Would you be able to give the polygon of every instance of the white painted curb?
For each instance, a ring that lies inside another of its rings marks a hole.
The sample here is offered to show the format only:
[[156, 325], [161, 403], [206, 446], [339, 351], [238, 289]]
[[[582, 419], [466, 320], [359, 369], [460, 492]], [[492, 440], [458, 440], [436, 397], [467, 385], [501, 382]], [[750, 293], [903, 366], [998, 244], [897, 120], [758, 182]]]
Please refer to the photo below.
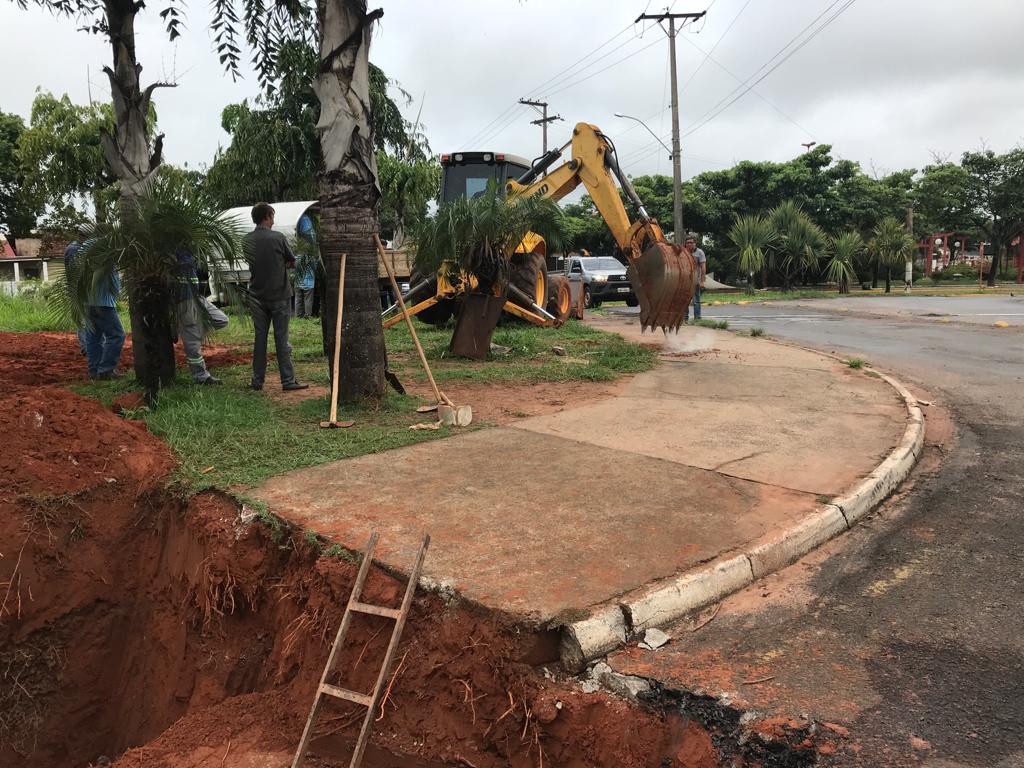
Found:
[[[567, 671], [577, 672], [590, 660], [603, 656], [626, 641], [629, 636], [651, 627], [664, 626], [695, 610], [715, 602], [763, 577], [783, 568], [851, 527], [892, 493], [907, 476], [922, 453], [925, 429], [923, 414], [914, 396], [897, 380], [879, 373], [880, 377], [896, 390], [903, 400], [908, 414], [907, 426], [899, 443], [874, 471], [845, 494], [820, 507], [790, 528], [738, 555], [722, 557], [697, 569], [665, 581], [617, 606], [606, 606], [589, 618], [563, 627], [560, 660]], [[807, 350], [837, 359], [841, 358], [814, 350]]]

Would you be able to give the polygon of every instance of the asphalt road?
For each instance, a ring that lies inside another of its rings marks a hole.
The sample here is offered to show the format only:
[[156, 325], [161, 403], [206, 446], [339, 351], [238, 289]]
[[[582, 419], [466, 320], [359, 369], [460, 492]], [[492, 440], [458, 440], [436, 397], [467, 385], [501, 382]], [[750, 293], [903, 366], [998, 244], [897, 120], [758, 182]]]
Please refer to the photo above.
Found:
[[[956, 435], [936, 471], [919, 471], [909, 491], [820, 554], [814, 563], [792, 566], [809, 574], [806, 598], [772, 600], [765, 585], [755, 585], [745, 598], [754, 609], [723, 614], [686, 644], [694, 668], [710, 657], [733, 663], [753, 660], [779, 678], [757, 686], [765, 711], [838, 722], [850, 730], [848, 742], [833, 755], [822, 756], [820, 764], [842, 766], [906, 766], [996, 768], [1024, 766], [1024, 358], [1024, 329], [981, 327], [955, 317], [967, 307], [978, 313], [988, 299], [929, 299], [930, 310], [950, 315], [951, 323], [924, 317], [877, 318], [825, 309], [775, 304], [707, 307], [703, 316], [728, 319], [732, 328], [762, 327], [768, 335], [866, 360], [927, 391], [953, 413]], [[685, 681], [687, 658], [674, 662]]]

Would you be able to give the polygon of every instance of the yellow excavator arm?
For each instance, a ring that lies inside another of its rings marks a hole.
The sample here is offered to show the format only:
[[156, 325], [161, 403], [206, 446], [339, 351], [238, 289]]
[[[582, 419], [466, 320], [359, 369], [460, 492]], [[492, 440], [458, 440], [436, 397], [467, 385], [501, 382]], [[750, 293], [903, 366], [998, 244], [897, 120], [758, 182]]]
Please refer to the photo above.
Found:
[[[559, 149], [552, 150], [537, 161], [529, 172], [518, 180], [509, 180], [506, 184], [507, 196], [543, 196], [559, 201], [583, 183], [626, 259], [628, 275], [640, 303], [642, 327], [677, 330], [685, 318], [686, 308], [692, 298], [695, 286], [695, 263], [692, 255], [667, 242], [658, 223], [650, 217], [628, 179], [620, 170], [613, 142], [594, 125], [579, 122], [575, 127], [571, 141]], [[618, 191], [619, 185], [637, 209], [639, 216], [636, 222], [631, 222]], [[571, 147], [571, 159], [543, 175]]]

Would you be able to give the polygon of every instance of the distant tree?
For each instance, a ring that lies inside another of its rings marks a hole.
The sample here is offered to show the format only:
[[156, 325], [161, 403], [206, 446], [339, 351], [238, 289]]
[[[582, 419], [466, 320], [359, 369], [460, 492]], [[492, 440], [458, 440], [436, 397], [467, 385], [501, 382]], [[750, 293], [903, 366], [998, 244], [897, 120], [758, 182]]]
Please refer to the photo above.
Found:
[[737, 215], [733, 225], [729, 230], [728, 239], [732, 243], [739, 272], [747, 278], [746, 293], [754, 294], [754, 275], [761, 272], [766, 267], [766, 255], [769, 248], [775, 241], [777, 236], [771, 222], [767, 219], [755, 214]]
[[1024, 230], [1024, 148], [1017, 148], [1003, 154], [997, 154], [991, 150], [964, 153], [961, 160], [961, 166], [968, 176], [969, 182], [966, 189], [968, 203], [977, 227], [996, 247], [988, 277], [988, 285], [993, 286], [1012, 240]]
[[874, 235], [867, 246], [876, 261], [877, 266], [885, 271], [885, 293], [891, 293], [891, 273], [893, 268], [902, 268], [908, 259], [912, 258], [915, 248], [915, 240], [907, 231], [903, 222], [896, 218], [890, 216], [879, 222], [874, 231]]
[[420, 158], [410, 161], [399, 159], [383, 151], [377, 151], [377, 157], [381, 195], [380, 219], [382, 232], [386, 234], [396, 248], [402, 246], [409, 231], [424, 220], [428, 212], [428, 203], [438, 198], [441, 166], [433, 159]]
[[[40, 209], [48, 212], [46, 225], [51, 229], [71, 228], [83, 223], [91, 216], [102, 222], [106, 219], [111, 206], [116, 200], [115, 176], [105, 160], [102, 147], [102, 133], [113, 130], [114, 116], [111, 104], [75, 105], [66, 94], [58, 98], [51, 93], [39, 91], [33, 101], [29, 127], [19, 138], [17, 156], [24, 173], [24, 195]], [[150, 110], [149, 123], [155, 123], [155, 112]]]
[[949, 162], [926, 166], [914, 183], [911, 195], [914, 208], [914, 224], [916, 237], [923, 238], [938, 232], [977, 232], [977, 222], [969, 200], [970, 173], [958, 164]]
[[21, 116], [0, 112], [0, 235], [6, 235], [16, 242], [17, 237], [28, 236], [35, 226], [42, 209], [38, 202], [31, 199], [25, 194], [24, 169], [17, 157], [17, 145], [26, 130]]
[[849, 293], [850, 280], [856, 278], [856, 263], [865, 247], [863, 238], [857, 231], [850, 231], [831, 238], [830, 249], [830, 259], [826, 269], [826, 275], [828, 280], [837, 284], [839, 293], [844, 294]]
[[604, 255], [612, 256], [619, 252], [618, 246], [607, 225], [601, 216], [589, 195], [584, 195], [579, 203], [571, 203], [563, 205], [565, 239], [566, 247], [575, 250], [585, 250], [595, 256]]
[[791, 290], [793, 275], [803, 275], [816, 269], [827, 244], [825, 232], [793, 201], [787, 200], [772, 209], [768, 217], [777, 236], [772, 249], [771, 265], [782, 273], [784, 290]]

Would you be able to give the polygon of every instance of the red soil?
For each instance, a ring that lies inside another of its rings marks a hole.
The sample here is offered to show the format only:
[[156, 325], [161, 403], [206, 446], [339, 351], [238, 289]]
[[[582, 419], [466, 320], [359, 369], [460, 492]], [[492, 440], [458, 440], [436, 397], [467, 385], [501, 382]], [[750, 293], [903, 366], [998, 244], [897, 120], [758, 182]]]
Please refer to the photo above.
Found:
[[[53, 384], [80, 376], [81, 363], [72, 334], [0, 335], [0, 426], [6, 439], [0, 462], [0, 764], [29, 768], [84, 767], [107, 754], [123, 768], [284, 765], [296, 743], [357, 566], [311, 552], [301, 533], [277, 535], [259, 520], [243, 522], [234, 500], [208, 493], [182, 500], [165, 487], [171, 453], [143, 427]], [[546, 679], [530, 663], [555, 656], [550, 636], [527, 634], [503, 619], [442, 596], [420, 592], [406, 628], [390, 696], [375, 730], [366, 766], [442, 766], [700, 766], [715, 765], [716, 754], [704, 731], [600, 693], [585, 695], [574, 684]], [[359, 617], [338, 660], [344, 686], [369, 691], [386, 642], [387, 621], [374, 617]], [[324, 709], [316, 752], [330, 765], [346, 764], [345, 753], [358, 728], [352, 709], [332, 703]], [[369, 602], [394, 605], [405, 585], [374, 567], [364, 597]]]
[[[74, 333], [35, 333], [29, 334], [0, 332], [0, 366], [3, 370], [0, 376], [4, 382], [27, 385], [60, 383], [86, 380], [87, 369], [84, 357], [79, 352], [77, 339]], [[251, 360], [251, 351], [212, 346], [203, 350], [208, 367], [214, 367], [242, 364]], [[121, 355], [120, 366], [123, 370], [130, 370], [133, 363], [132, 342], [130, 334]], [[175, 347], [179, 367], [183, 368], [187, 365], [180, 344]]]

